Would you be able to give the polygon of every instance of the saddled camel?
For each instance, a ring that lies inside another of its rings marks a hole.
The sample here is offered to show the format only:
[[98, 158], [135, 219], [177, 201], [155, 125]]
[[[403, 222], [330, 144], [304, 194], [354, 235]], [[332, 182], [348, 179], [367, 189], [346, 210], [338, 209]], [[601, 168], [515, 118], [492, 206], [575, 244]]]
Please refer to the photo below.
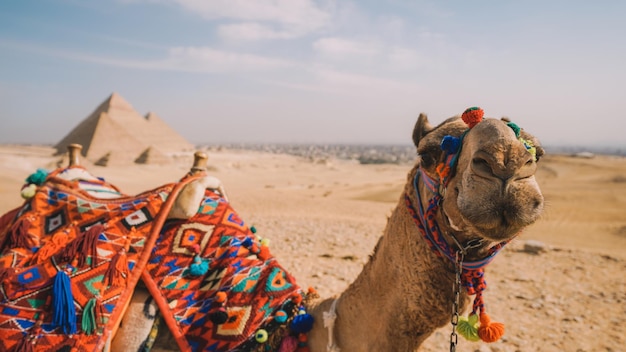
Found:
[[[457, 332], [471, 340], [496, 341], [504, 332], [504, 325], [489, 320], [482, 297], [484, 268], [504, 245], [539, 217], [543, 209], [543, 198], [534, 176], [542, 149], [537, 139], [507, 120], [482, 119], [482, 110], [473, 107], [433, 128], [425, 114], [420, 114], [412, 134], [419, 158], [408, 174], [406, 186], [368, 263], [354, 282], [339, 296], [317, 300], [314, 292], [301, 290], [292, 278], [273, 258], [264, 242], [232, 210], [218, 181], [202, 172], [202, 161], [179, 183], [149, 193], [156, 205], [168, 211], [158, 216], [140, 209], [119, 210], [116, 225], [81, 227], [81, 232], [62, 227], [38, 237], [23, 224], [36, 221], [33, 210], [20, 207], [1, 219], [3, 250], [0, 258], [3, 301], [0, 305], [0, 343], [8, 351], [110, 349], [114, 351], [160, 350], [261, 351], [415, 351], [432, 332], [452, 321], [451, 350], [456, 346]], [[55, 178], [50, 176], [35, 192], [45, 204], [36, 215], [44, 216], [45, 207], [55, 208], [60, 199], [46, 183]], [[152, 296], [169, 330], [162, 325], [154, 337], [160, 321], [144, 302]], [[76, 282], [90, 282], [93, 296], [75, 288]], [[29, 269], [44, 278], [38, 281], [25, 276]], [[78, 228], [88, 218], [77, 216], [72, 226]], [[153, 231], [141, 229], [150, 217], [153, 222]], [[469, 317], [462, 317], [472, 295], [473, 299]], [[109, 208], [132, 204], [113, 200]], [[85, 246], [100, 246], [106, 242], [110, 246], [89, 251]], [[72, 305], [62, 304], [69, 291]], [[102, 275], [82, 279], [98, 269]], [[219, 212], [219, 223], [207, 218]], [[105, 298], [122, 306], [108, 307]], [[73, 196], [67, 185], [57, 187]], [[68, 238], [64, 243], [59, 237], [63, 230]], [[244, 263], [252, 263], [253, 269], [242, 268]], [[252, 298], [253, 303], [242, 303], [243, 298]], [[27, 306], [24, 295], [33, 295]], [[88, 243], [89, 234], [98, 239]], [[27, 286], [36, 281], [39, 287]]]

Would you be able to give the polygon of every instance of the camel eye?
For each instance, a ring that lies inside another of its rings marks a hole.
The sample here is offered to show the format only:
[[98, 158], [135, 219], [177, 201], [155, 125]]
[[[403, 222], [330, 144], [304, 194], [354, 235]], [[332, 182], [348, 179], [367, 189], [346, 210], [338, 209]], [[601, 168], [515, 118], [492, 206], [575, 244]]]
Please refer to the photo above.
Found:
[[480, 157], [474, 157], [472, 160], [472, 169], [478, 174], [483, 176], [487, 176], [492, 175], [492, 170], [491, 166], [488, 161], [484, 158]]
[[490, 168], [488, 161], [482, 158], [476, 157], [477, 158], [473, 158], [472, 162], [475, 167], [491, 169]]

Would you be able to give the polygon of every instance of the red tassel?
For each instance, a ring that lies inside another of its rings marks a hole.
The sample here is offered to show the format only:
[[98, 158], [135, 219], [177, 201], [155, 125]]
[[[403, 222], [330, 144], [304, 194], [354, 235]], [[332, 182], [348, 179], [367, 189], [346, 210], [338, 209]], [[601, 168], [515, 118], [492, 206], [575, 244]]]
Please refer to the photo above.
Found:
[[91, 268], [95, 268], [97, 264], [97, 245], [98, 237], [104, 230], [104, 226], [100, 224], [96, 224], [84, 232], [70, 243], [66, 248], [64, 257], [68, 260], [75, 258], [77, 259], [77, 267], [83, 267], [86, 262], [87, 257], [91, 256]]
[[0, 270], [0, 284], [4, 283], [5, 280], [9, 278], [8, 277], [14, 273], [16, 271], [11, 267], [1, 267]]
[[104, 324], [104, 315], [105, 311], [104, 310], [104, 306], [100, 297], [96, 297], [95, 310], [95, 317], [97, 325]]
[[30, 236], [28, 232], [31, 226], [29, 222], [24, 218], [22, 218], [15, 223], [11, 228], [9, 232], [7, 242], [8, 240], [7, 246], [10, 248], [30, 248], [29, 242]]
[[105, 284], [109, 285], [122, 286], [125, 284], [125, 279], [128, 274], [128, 263], [126, 255], [126, 251], [123, 249], [118, 252], [112, 259], [107, 270], [104, 275], [105, 277]]
[[22, 208], [18, 207], [8, 212], [1, 216], [0, 217], [0, 234], [2, 234], [3, 233], [6, 228], [7, 230], [9, 226], [13, 221]]
[[15, 352], [34, 352], [34, 342], [32, 337], [28, 336], [27, 336], [23, 338], [22, 338], [16, 347], [14, 351]]
[[480, 313], [480, 326], [478, 329], [478, 334], [481, 340], [488, 343], [498, 341], [504, 334], [504, 324], [496, 322], [491, 322], [489, 316], [485, 313]]

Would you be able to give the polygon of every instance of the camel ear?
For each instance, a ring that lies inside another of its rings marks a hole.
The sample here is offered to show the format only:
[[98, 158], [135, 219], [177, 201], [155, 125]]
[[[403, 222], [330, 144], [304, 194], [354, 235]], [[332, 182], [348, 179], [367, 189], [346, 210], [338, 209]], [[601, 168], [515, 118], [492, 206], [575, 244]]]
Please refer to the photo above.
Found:
[[418, 118], [414, 127], [412, 138], [415, 146], [418, 147], [420, 140], [435, 128], [429, 123], [427, 115], [421, 112]]

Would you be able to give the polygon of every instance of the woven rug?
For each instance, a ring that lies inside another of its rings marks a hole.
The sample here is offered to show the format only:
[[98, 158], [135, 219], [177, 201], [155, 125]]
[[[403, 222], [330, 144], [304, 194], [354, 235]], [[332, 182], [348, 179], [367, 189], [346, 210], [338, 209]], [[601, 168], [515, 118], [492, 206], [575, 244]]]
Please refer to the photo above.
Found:
[[[195, 217], [188, 220], [164, 221], [181, 187], [203, 175], [186, 177], [178, 183], [166, 185], [133, 197], [110, 199], [94, 198], [71, 182], [55, 177], [53, 172], [38, 189], [34, 197], [0, 219], [0, 351], [104, 351], [117, 328], [137, 282], [141, 277], [155, 300], [169, 328], [183, 351], [229, 351], [274, 350], [287, 330], [286, 325], [297, 313], [303, 294], [293, 278], [278, 264], [258, 238], [223, 198], [208, 189]], [[264, 343], [254, 337], [260, 328], [274, 338]]]

